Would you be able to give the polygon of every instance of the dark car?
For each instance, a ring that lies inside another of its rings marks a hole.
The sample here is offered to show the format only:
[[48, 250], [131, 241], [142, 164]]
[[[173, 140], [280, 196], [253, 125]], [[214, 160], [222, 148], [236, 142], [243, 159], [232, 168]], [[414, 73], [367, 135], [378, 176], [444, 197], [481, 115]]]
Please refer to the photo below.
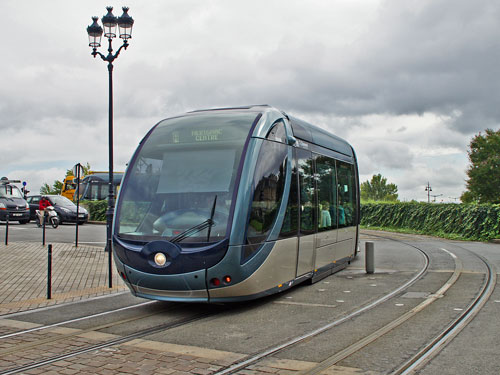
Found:
[[[43, 195], [47, 197], [51, 204], [54, 208], [59, 218], [60, 223], [67, 222], [77, 222], [77, 206], [71, 201], [65, 197], [58, 195]], [[35, 220], [36, 216], [36, 212], [39, 208], [39, 203], [42, 196], [40, 195], [35, 195], [27, 198], [28, 203], [30, 208], [30, 219]], [[88, 222], [89, 215], [87, 210], [80, 206], [78, 216], [78, 223], [81, 224]]]
[[29, 222], [30, 218], [30, 214], [28, 205], [24, 199], [23, 195], [19, 189], [19, 188], [10, 183], [21, 181], [11, 181], [4, 177], [0, 179], [0, 221], [7, 221], [7, 213], [9, 216], [9, 221], [17, 221], [21, 224], [25, 224]]

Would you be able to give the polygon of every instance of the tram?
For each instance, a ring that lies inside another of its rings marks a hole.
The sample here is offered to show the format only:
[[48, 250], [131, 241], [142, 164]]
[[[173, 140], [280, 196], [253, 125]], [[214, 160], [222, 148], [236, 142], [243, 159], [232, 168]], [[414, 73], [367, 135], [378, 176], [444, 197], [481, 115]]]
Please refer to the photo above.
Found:
[[[90, 172], [90, 175], [85, 176], [80, 184], [76, 184], [75, 194], [79, 195], [79, 200], [91, 200], [93, 201], [106, 199], [109, 193], [109, 172]], [[114, 194], [116, 195], [120, 187], [121, 181], [123, 177], [123, 172], [114, 172], [113, 177]]]
[[262, 105], [245, 107], [196, 111], [161, 121], [148, 132], [133, 155], [124, 176], [117, 201], [113, 227], [113, 255], [118, 272], [134, 295], [154, 300], [220, 303], [254, 299], [282, 291], [307, 280], [314, 282], [346, 267], [358, 252], [359, 222], [359, 180], [355, 151], [346, 141], [320, 128], [293, 117], [271, 106]]

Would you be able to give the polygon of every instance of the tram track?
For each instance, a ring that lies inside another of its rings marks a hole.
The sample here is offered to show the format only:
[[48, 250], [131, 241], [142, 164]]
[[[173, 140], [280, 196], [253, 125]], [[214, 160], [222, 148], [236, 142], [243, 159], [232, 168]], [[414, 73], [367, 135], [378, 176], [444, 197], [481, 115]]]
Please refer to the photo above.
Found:
[[320, 327], [310, 332], [291, 339], [285, 342], [249, 356], [241, 361], [230, 366], [214, 374], [215, 375], [224, 375], [233, 374], [254, 364], [261, 360], [276, 354], [286, 349], [312, 338], [337, 326], [349, 320], [370, 310], [388, 300], [411, 286], [425, 275], [428, 269], [430, 260], [427, 254], [421, 249], [412, 245], [407, 245], [418, 250], [422, 254], [424, 261], [423, 267], [417, 272], [415, 276], [394, 290], [350, 313], [341, 318]]
[[[421, 368], [457, 335], [473, 318], [477, 314], [493, 292], [496, 281], [496, 273], [486, 259], [468, 249], [462, 248], [481, 259], [487, 270], [485, 280], [475, 298], [462, 313], [433, 338], [420, 350], [390, 373], [394, 375], [409, 374]], [[349, 346], [325, 359], [312, 368], [297, 372], [297, 374], [319, 374], [384, 336], [416, 315], [438, 299], [442, 298], [449, 289], [455, 284], [462, 274], [463, 270], [462, 261], [452, 252], [443, 248], [439, 248], [454, 258], [455, 268], [450, 278], [434, 293], [430, 295], [421, 303], [404, 314]], [[410, 282], [381, 298], [340, 319], [336, 320], [313, 331], [261, 352], [251, 355], [239, 362], [232, 365], [214, 374], [221, 375], [234, 374], [276, 354], [327, 331], [381, 304], [413, 284], [426, 273], [421, 271]], [[373, 236], [399, 242], [419, 250], [429, 261], [429, 256], [420, 248], [406, 242], [383, 236], [369, 234]], [[427, 271], [428, 263], [426, 263], [425, 270]]]
[[[171, 323], [167, 323], [100, 343], [75, 350], [71, 350], [64, 354], [50, 357], [41, 361], [35, 361], [31, 363], [16, 367], [9, 368], [4, 370], [0, 374], [13, 374], [48, 365], [55, 362], [77, 356], [82, 354], [112, 346], [121, 344], [132, 340], [150, 335], [195, 322], [213, 315], [215, 313], [208, 313], [204, 314], [198, 314], [193, 317], [179, 320]], [[396, 295], [412, 285], [426, 273], [429, 265], [429, 259], [425, 253], [421, 252], [424, 262], [423, 267], [409, 280], [391, 292], [374, 301], [373, 301], [343, 317], [306, 335], [301, 336], [272, 349], [239, 363], [238, 368], [242, 368], [263, 358], [271, 355], [285, 348], [313, 337], [346, 321], [372, 308]], [[54, 338], [50, 338], [34, 343], [29, 343], [13, 347], [0, 352], [0, 356], [22, 350], [33, 348], [40, 347], [49, 342], [65, 340], [73, 336], [81, 335], [84, 332], [81, 330], [71, 335], [64, 335]], [[101, 330], [110, 327], [128, 323], [134, 320], [148, 317], [146, 316], [139, 316], [87, 329], [86, 332]], [[231, 373], [237, 370], [232, 367], [220, 373]], [[59, 322], [57, 326], [63, 325], [64, 322]], [[150, 316], [155, 314], [147, 314]]]
[[[70, 333], [60, 334], [56, 336], [40, 339], [30, 342], [25, 342], [21, 344], [15, 345], [6, 349], [0, 349], [0, 357], [23, 350], [40, 347], [46, 344], [64, 340], [90, 332], [96, 332], [118, 326], [131, 323], [140, 320], [148, 318], [165, 312], [168, 309], [161, 309], [163, 310], [138, 315], [132, 317], [94, 326], [86, 329], [78, 329]], [[60, 327], [60, 324], [56, 325]]]
[[36, 361], [23, 365], [10, 368], [0, 371], [0, 375], [6, 375], [15, 374], [45, 366], [59, 361], [64, 360], [94, 351], [121, 344], [150, 335], [186, 325], [213, 316], [215, 312], [202, 312], [188, 317], [182, 318], [172, 322], [165, 323], [161, 325], [142, 330], [128, 335], [126, 335], [100, 343], [94, 345], [90, 345], [80, 349], [71, 351], [67, 353], [50, 357], [40, 361]]
[[[215, 375], [236, 373], [251, 366], [258, 366], [260, 361], [270, 358], [279, 353], [300, 343], [308, 342], [315, 337], [371, 310], [394, 297], [399, 295], [425, 276], [428, 272], [430, 260], [429, 255], [422, 249], [417, 246], [396, 240], [419, 251], [424, 260], [424, 265], [415, 274], [412, 278], [392, 291], [366, 304], [342, 317], [302, 335], [288, 340], [259, 352], [251, 354], [239, 361], [218, 371]], [[421, 368], [459, 333], [474, 317], [486, 302], [492, 293], [496, 282], [496, 273], [486, 259], [465, 248], [461, 248], [481, 259], [487, 268], [486, 276], [480, 291], [474, 301], [470, 302], [464, 312], [431, 340], [419, 352], [390, 372], [392, 374], [409, 374]], [[438, 290], [430, 295], [421, 303], [393, 321], [342, 350], [337, 352], [320, 362], [313, 368], [297, 373], [301, 374], [318, 374], [355, 353], [359, 352], [416, 315], [441, 297], [459, 280], [463, 270], [463, 265], [461, 259], [448, 249], [441, 248], [440, 251], [446, 252], [454, 260], [455, 266], [452, 274]], [[0, 371], [0, 375], [5, 374], [14, 374], [49, 365], [49, 364], [94, 351], [121, 344], [137, 339], [186, 325], [214, 316], [217, 312], [212, 311], [197, 314], [143, 330], [71, 351], [67, 353]], [[104, 329], [108, 327], [94, 327], [88, 330]], [[395, 241], [392, 237], [374, 236]], [[118, 321], [117, 324], [127, 324]], [[60, 322], [58, 326], [64, 323]]]
[[488, 272], [482, 287], [476, 298], [474, 299], [460, 316], [448, 325], [448, 326], [411, 358], [394, 370], [390, 375], [410, 374], [422, 368], [459, 334], [472, 320], [479, 312], [489, 299], [493, 292], [497, 281], [497, 275], [493, 266], [489, 263], [487, 259], [482, 256], [462, 247], [462, 249], [478, 257], [486, 267]]
[[41, 326], [23, 330], [14, 332], [8, 334], [0, 335], [0, 339], [4, 339], [17, 336], [53, 328], [86, 320], [116, 313], [121, 312], [128, 310], [137, 308], [156, 303], [156, 301], [148, 301], [134, 305], [106, 311], [77, 318], [67, 320], [56, 323]]

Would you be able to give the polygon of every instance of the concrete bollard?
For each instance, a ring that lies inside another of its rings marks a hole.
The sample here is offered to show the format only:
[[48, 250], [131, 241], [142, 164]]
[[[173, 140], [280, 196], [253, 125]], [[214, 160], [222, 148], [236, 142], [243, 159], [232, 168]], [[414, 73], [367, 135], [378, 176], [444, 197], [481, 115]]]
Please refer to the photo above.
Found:
[[375, 269], [374, 248], [374, 243], [372, 242], [366, 242], [365, 245], [365, 263], [366, 273], [370, 274], [374, 273]]

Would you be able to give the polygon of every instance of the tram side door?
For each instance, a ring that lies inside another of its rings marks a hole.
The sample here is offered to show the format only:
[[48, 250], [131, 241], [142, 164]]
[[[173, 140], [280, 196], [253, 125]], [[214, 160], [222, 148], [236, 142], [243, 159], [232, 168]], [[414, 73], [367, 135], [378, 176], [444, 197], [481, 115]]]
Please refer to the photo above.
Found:
[[298, 181], [299, 209], [299, 230], [298, 251], [296, 276], [298, 277], [314, 270], [315, 238], [316, 202], [314, 174], [314, 165], [311, 151], [300, 149], [295, 149]]

